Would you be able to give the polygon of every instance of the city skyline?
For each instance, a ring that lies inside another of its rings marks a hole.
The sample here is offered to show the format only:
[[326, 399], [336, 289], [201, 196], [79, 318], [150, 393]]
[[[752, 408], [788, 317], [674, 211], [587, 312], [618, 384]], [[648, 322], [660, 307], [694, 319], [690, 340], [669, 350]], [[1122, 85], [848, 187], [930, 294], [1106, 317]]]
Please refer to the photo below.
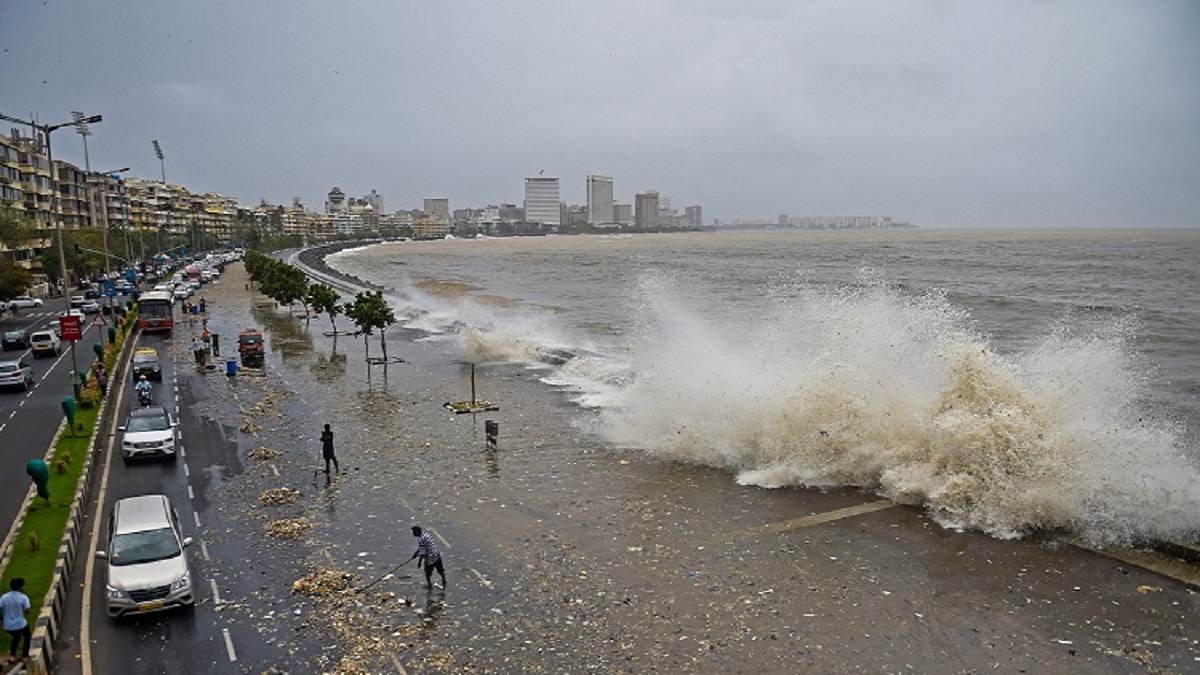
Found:
[[[463, 204], [522, 203], [522, 176], [562, 176], [562, 202], [586, 204], [585, 175], [614, 176], [622, 203], [654, 190], [683, 204], [704, 204], [706, 220], [773, 219], [779, 214], [888, 214], [929, 227], [1046, 226], [1196, 226], [1200, 204], [1193, 177], [1200, 174], [1200, 64], [1200, 7], [1193, 3], [1062, 0], [1039, 3], [894, 3], [767, 0], [750, 6], [663, 0], [570, 6], [527, 0], [517, 7], [428, 5], [383, 6], [365, 2], [175, 6], [137, 0], [116, 5], [18, 4], [6, 11], [0, 57], [0, 112], [46, 124], [69, 122], [71, 110], [105, 116], [88, 139], [94, 166], [131, 166], [132, 173], [226, 194], [244, 203], [289, 203], [294, 196], [318, 206], [331, 184], [370, 186], [405, 207], [440, 194]], [[56, 133], [55, 156], [83, 165], [82, 141]]]

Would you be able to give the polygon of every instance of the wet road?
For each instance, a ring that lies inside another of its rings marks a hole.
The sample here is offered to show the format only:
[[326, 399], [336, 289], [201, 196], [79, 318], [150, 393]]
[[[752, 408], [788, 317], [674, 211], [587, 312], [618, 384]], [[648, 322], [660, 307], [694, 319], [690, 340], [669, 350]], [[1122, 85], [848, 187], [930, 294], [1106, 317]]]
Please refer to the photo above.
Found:
[[[264, 374], [199, 373], [186, 365], [186, 330], [178, 330], [171, 345], [187, 458], [178, 468], [137, 466], [139, 476], [170, 490], [185, 521], [198, 518], [192, 555], [202, 583], [197, 609], [115, 624], [92, 612], [90, 654], [93, 672], [156, 672], [148, 664], [167, 662], [180, 672], [607, 672], [1189, 672], [1200, 668], [1198, 596], [1183, 584], [1102, 556], [1050, 541], [1007, 541], [941, 529], [916, 509], [882, 504], [865, 492], [747, 489], [718, 471], [657, 462], [604, 447], [589, 434], [587, 417], [515, 366], [484, 364], [475, 369], [480, 394], [502, 407], [485, 415], [451, 415], [441, 403], [470, 397], [470, 370], [453, 359], [447, 346], [390, 329], [389, 350], [407, 362], [367, 372], [362, 338], [329, 339], [326, 316], [305, 324], [260, 297], [251, 303], [236, 265], [206, 294], [214, 328], [227, 351], [238, 328], [257, 324], [268, 334], [268, 358]], [[450, 588], [429, 593], [413, 567], [404, 567], [358, 594], [415, 551], [412, 523], [433, 529], [445, 554]], [[332, 423], [343, 473], [326, 483], [318, 468], [320, 426]], [[484, 439], [485, 418], [500, 422], [500, 447], [490, 450]], [[295, 540], [273, 535], [266, 528], [287, 522], [302, 531]], [[64, 649], [61, 672], [73, 672], [74, 654]], [[292, 584], [322, 571], [314, 586]]]

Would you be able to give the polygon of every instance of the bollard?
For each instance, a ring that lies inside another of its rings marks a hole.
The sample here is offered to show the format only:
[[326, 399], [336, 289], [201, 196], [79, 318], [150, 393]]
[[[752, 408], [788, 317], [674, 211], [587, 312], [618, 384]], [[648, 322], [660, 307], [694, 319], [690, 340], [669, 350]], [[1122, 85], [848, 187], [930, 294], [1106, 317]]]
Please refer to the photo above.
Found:
[[116, 339], [117, 331], [116, 326], [109, 326], [107, 330], [109, 344], [114, 344]]
[[93, 350], [96, 355], [98, 359], [103, 359], [104, 355], [104, 348], [103, 343], [93, 343]]
[[48, 467], [45, 461], [40, 459], [33, 459], [28, 461], [26, 468], [26, 472], [31, 478], [37, 487], [37, 494], [44, 499], [49, 500], [50, 494], [48, 487], [49, 472]]
[[76, 410], [76, 403], [74, 397], [67, 397], [61, 400], [61, 405], [63, 413], [68, 422], [68, 424], [73, 430]]

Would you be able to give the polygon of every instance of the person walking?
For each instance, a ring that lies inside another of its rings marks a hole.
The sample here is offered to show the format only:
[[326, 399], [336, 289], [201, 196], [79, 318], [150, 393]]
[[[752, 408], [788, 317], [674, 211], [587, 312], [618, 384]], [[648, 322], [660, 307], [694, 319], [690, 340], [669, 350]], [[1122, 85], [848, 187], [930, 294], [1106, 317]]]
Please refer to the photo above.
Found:
[[0, 597], [0, 610], [3, 616], [3, 628], [12, 638], [10, 649], [10, 660], [16, 660], [18, 648], [23, 644], [21, 659], [28, 659], [31, 646], [31, 631], [27, 617], [31, 607], [29, 598], [22, 590], [25, 584], [24, 578], [17, 577], [10, 581], [10, 591]]
[[420, 557], [419, 566], [423, 565], [428, 588], [432, 589], [432, 572], [436, 569], [441, 578], [441, 588], [445, 588], [447, 583], [441, 554], [430, 534], [424, 532], [420, 526], [412, 526], [412, 535], [418, 539], [418, 549], [409, 560]]
[[322, 445], [322, 454], [325, 464], [325, 469], [324, 471], [327, 476], [330, 472], [330, 462], [332, 462], [336, 473], [340, 474], [340, 468], [335, 454], [333, 440], [333, 435], [330, 424], [324, 424], [324, 430], [321, 434], [320, 438]]
[[194, 355], [195, 361], [197, 365], [204, 365], [204, 348], [197, 335], [193, 335], [191, 346]]
[[106, 369], [102, 361], [97, 363], [96, 370], [96, 379], [102, 395], [106, 395], [106, 390], [108, 381], [108, 377]]

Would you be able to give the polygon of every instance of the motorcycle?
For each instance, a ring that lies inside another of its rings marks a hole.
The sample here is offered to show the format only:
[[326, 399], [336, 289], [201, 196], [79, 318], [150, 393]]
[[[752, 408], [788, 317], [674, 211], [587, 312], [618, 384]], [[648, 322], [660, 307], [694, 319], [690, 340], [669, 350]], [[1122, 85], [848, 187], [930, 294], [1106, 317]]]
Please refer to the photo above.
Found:
[[137, 392], [138, 401], [143, 406], [149, 406], [153, 403], [152, 396], [152, 391], [148, 388], [140, 388]]

